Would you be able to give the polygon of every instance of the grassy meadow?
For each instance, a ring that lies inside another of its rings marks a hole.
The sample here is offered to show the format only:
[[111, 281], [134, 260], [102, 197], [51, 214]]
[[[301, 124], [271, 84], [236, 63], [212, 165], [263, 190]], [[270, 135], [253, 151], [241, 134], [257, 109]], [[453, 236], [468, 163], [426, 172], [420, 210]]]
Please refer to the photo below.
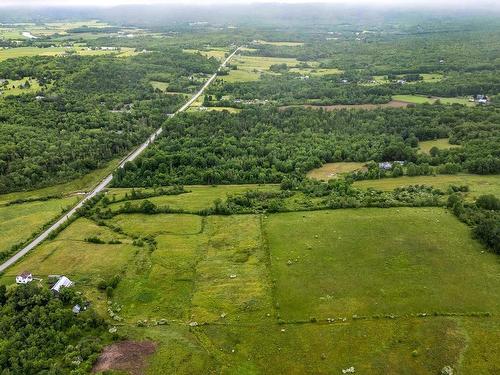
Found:
[[[384, 374], [436, 374], [447, 364], [460, 373], [493, 373], [499, 365], [496, 354], [500, 347], [499, 265], [495, 255], [483, 251], [482, 246], [471, 238], [469, 229], [443, 208], [376, 208], [296, 212], [265, 215], [201, 216], [181, 214], [124, 214], [116, 216], [100, 226], [87, 219], [78, 219], [54, 239], [45, 243], [9, 270], [0, 280], [4, 283], [12, 282], [14, 274], [27, 269], [37, 275], [66, 274], [77, 281], [76, 287], [87, 295], [105, 317], [108, 306], [114, 306], [121, 320], [117, 325], [118, 331], [138, 340], [149, 339], [158, 342], [157, 352], [149, 358], [147, 373], [205, 374], [209, 373], [232, 374], [332, 374], [353, 366], [357, 373]], [[231, 188], [198, 187], [195, 192], [174, 196], [193, 208], [201, 207], [202, 196], [220, 196]], [[97, 281], [119, 273], [122, 279], [109, 298], [96, 288]], [[146, 236], [154, 238], [155, 246], [139, 246], [133, 241]], [[91, 236], [103, 239], [103, 244], [89, 243], [83, 240]], [[124, 189], [113, 189], [114, 194], [124, 194]], [[109, 244], [112, 239], [121, 244]], [[168, 323], [158, 325], [163, 318]]]
[[[193, 186], [185, 186], [185, 190], [189, 192], [178, 195], [167, 195], [152, 197], [147, 199], [152, 202], [160, 208], [169, 207], [173, 209], [182, 209], [188, 211], [194, 212], [211, 207], [216, 199], [225, 200], [228, 195], [240, 194], [250, 190], [259, 190], [266, 191], [279, 190], [279, 185], [225, 185], [209, 186], [195, 185]], [[131, 189], [113, 188], [108, 190], [107, 195], [110, 200], [124, 198], [125, 194], [131, 192]], [[110, 204], [111, 209], [116, 209], [124, 203], [117, 202]], [[152, 190], [144, 189], [145, 193]], [[143, 201], [142, 199], [134, 201], [137, 202]], [[138, 191], [142, 191], [142, 189], [135, 189]]]
[[[9, 80], [7, 84], [0, 87], [0, 95], [20, 95], [26, 93], [35, 93], [40, 90], [41, 87], [38, 80], [27, 77], [22, 78], [24, 79], [16, 80]], [[26, 82], [29, 82], [29, 87], [25, 87]]]
[[419, 95], [393, 95], [392, 100], [406, 102], [414, 104], [432, 104], [438, 101], [442, 104], [449, 104], [447, 105], [458, 104], [468, 106], [474, 106], [475, 104], [474, 102], [470, 102], [467, 98], [463, 98], [457, 97], [458, 98], [436, 97], [430, 97]]
[[449, 138], [441, 138], [443, 139], [438, 139], [434, 140], [426, 141], [419, 142], [418, 145], [420, 152], [423, 153], [429, 154], [430, 150], [434, 147], [438, 148], [439, 149], [447, 149], [455, 147], [461, 147], [458, 145], [454, 145], [449, 143]]
[[319, 168], [314, 169], [307, 173], [307, 177], [314, 179], [325, 181], [335, 178], [338, 178], [340, 175], [358, 170], [363, 169], [366, 163], [356, 162], [336, 162], [334, 163], [329, 163], [325, 164]]
[[17, 204], [6, 206], [0, 204], [0, 252], [8, 250], [14, 245], [26, 241], [30, 237], [32, 233], [39, 231], [43, 225], [62, 214], [63, 209], [75, 204], [79, 200], [75, 196], [61, 199], [53, 199], [46, 201], [40, 201]]

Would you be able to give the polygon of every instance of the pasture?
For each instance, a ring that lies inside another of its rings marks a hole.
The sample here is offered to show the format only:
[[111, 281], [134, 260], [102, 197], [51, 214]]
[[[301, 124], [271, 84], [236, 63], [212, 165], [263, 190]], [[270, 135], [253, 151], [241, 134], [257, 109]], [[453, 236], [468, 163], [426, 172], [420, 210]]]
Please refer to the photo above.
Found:
[[434, 97], [430, 97], [419, 95], [394, 95], [392, 98], [393, 100], [415, 104], [433, 104], [438, 101], [442, 104], [449, 104], [447, 105], [458, 104], [468, 106], [473, 106], [476, 104], [473, 102], [471, 102], [466, 98], [457, 97], [459, 98]]
[[237, 70], [230, 70], [229, 75], [219, 77], [227, 82], [242, 82], [258, 80], [263, 73], [271, 73], [269, 69], [271, 65], [280, 64], [286, 64], [291, 68], [298, 66], [299, 61], [294, 58], [285, 58], [269, 57], [253, 56], [237, 55], [231, 60], [231, 65], [237, 66]]
[[387, 191], [400, 187], [411, 185], [428, 185], [446, 191], [450, 185], [465, 185], [469, 186], [469, 192], [465, 194], [470, 198], [474, 198], [480, 195], [487, 194], [493, 194], [500, 197], [500, 175], [485, 175], [463, 174], [457, 174], [455, 175], [417, 176], [406, 176], [394, 178], [385, 178], [377, 180], [366, 180], [353, 182], [355, 187], [364, 188], [372, 188]]
[[336, 162], [334, 163], [328, 163], [318, 168], [312, 170], [307, 173], [307, 177], [318, 180], [326, 181], [332, 179], [340, 177], [341, 174], [352, 172], [363, 169], [365, 163], [355, 162]]
[[75, 204], [79, 200], [75, 196], [61, 199], [53, 199], [46, 201], [38, 201], [6, 206], [0, 204], [0, 252], [8, 250], [14, 245], [26, 241], [30, 237], [32, 233], [37, 232], [41, 229], [43, 225], [62, 214], [63, 209]]
[[[178, 195], [166, 195], [148, 198], [147, 199], [152, 202], [160, 208], [169, 207], [178, 210], [182, 209], [191, 212], [199, 211], [211, 207], [216, 199], [225, 200], [228, 195], [240, 194], [249, 190], [270, 191], [275, 191], [279, 190], [279, 185], [225, 185], [209, 186], [195, 185], [193, 186], [185, 186], [185, 190], [189, 192]], [[113, 188], [108, 190], [106, 194], [111, 200], [124, 198], [126, 192], [130, 194], [131, 189]], [[123, 204], [118, 202], [110, 204], [111, 209], [116, 209]], [[150, 192], [150, 189], [145, 189], [144, 192]], [[143, 199], [134, 201], [140, 203]], [[143, 189], [134, 189], [140, 192]]]
[[[149, 339], [158, 342], [158, 349], [149, 359], [147, 373], [203, 374], [212, 372], [226, 374], [299, 374], [303, 373], [332, 374], [353, 366], [357, 372], [374, 374], [403, 373], [436, 374], [446, 365], [462, 373], [492, 373], [498, 367], [500, 291], [499, 265], [495, 255], [483, 251], [482, 246], [470, 237], [470, 229], [445, 210], [438, 208], [395, 208], [391, 209], [355, 209], [284, 213], [267, 215], [200, 216], [190, 215], [118, 215], [105, 225], [121, 226], [121, 233], [80, 218], [52, 240], [41, 246], [8, 271], [2, 282], [9, 282], [18, 271], [29, 270], [39, 275], [67, 273], [77, 281], [76, 287], [92, 299], [99, 311], [106, 313], [107, 300], [118, 307], [122, 323], [117, 325], [118, 332], [137, 340]], [[109, 299], [95, 288], [96, 280], [121, 273], [121, 281]], [[157, 241], [154, 248], [132, 246], [133, 237], [151, 235]], [[122, 244], [91, 244], [81, 240], [92, 234], [106, 240], [121, 240]], [[169, 323], [157, 325], [163, 318]]]

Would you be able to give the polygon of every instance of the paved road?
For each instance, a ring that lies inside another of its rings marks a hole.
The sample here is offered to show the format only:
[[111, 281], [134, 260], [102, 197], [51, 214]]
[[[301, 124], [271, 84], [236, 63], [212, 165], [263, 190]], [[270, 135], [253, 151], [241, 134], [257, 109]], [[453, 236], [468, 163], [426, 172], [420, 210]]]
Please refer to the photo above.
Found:
[[[86, 194], [84, 198], [75, 206], [55, 223], [38, 236], [26, 246], [2, 264], [0, 266], [0, 273], [4, 271], [10, 266], [46, 239], [51, 233], [57, 229], [73, 216], [78, 209], [86, 202], [105, 189], [112, 180], [114, 174], [110, 174], [96, 186], [93, 190]], [[218, 73], [242, 47], [240, 46], [224, 60], [217, 70], [207, 81], [198, 92], [193, 95], [188, 102], [187, 102], [173, 114], [175, 115], [184, 111], [198, 99], [208, 87], [216, 78]], [[135, 160], [162, 132], [162, 126], [149, 137], [147, 141], [142, 144], [121, 161], [117, 169], [122, 168], [127, 162]]]

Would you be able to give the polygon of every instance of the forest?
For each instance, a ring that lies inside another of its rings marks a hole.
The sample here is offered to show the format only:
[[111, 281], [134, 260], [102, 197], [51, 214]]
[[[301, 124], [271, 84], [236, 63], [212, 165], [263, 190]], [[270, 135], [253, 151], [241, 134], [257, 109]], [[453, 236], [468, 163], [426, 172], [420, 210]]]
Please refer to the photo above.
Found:
[[123, 156], [140, 143], [162, 123], [167, 114], [175, 111], [186, 100], [180, 95], [164, 95], [153, 88], [148, 81], [161, 79], [184, 91], [196, 90], [188, 80], [189, 75], [213, 73], [219, 63], [213, 59], [207, 59], [199, 55], [186, 54], [179, 50], [147, 53], [128, 58], [118, 58], [110, 56], [88, 57], [77, 56], [17, 58], [0, 62], [0, 77], [8, 80], [28, 77], [39, 82], [41, 86], [40, 92], [28, 92], [17, 96], [7, 95], [0, 102], [0, 193], [29, 189], [61, 183], [80, 176], [104, 165], [112, 159]]
[[[500, 118], [500, 112], [496, 107], [480, 108], [471, 108], [460, 106], [430, 105], [421, 105], [408, 109], [380, 109], [372, 111], [348, 110], [329, 112], [296, 108], [284, 111], [258, 108], [245, 110], [238, 114], [220, 112], [183, 114], [167, 121], [164, 125], [164, 135], [138, 160], [128, 164], [115, 175], [114, 186], [148, 187], [178, 184], [279, 183], [287, 176], [305, 177], [306, 172], [329, 162], [346, 161], [402, 161], [435, 167], [451, 163], [458, 167], [450, 169], [450, 174], [462, 171], [485, 174], [500, 172], [500, 133], [497, 124]], [[439, 151], [432, 155], [421, 154], [417, 152], [418, 141], [428, 140], [447, 137], [462, 147]]]
[[72, 289], [65, 289], [59, 296], [55, 296], [46, 286], [33, 284], [7, 290], [4, 285], [0, 285], [0, 366], [3, 374], [85, 374], [89, 373], [103, 346], [110, 338], [106, 332], [106, 323], [91, 310], [76, 315], [71, 311], [74, 304], [81, 303], [81, 297]]

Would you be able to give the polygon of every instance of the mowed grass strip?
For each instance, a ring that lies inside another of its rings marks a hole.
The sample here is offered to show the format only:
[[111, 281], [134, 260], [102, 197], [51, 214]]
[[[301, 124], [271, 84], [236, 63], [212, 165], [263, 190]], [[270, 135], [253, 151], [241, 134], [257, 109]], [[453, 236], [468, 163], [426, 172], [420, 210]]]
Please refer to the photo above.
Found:
[[494, 254], [484, 252], [482, 246], [471, 238], [469, 228], [442, 208], [400, 208], [396, 209], [366, 209], [277, 214], [269, 216], [265, 226], [271, 255], [272, 277], [276, 279], [276, 294], [281, 316], [286, 321], [302, 320], [311, 318], [324, 319], [331, 317], [371, 316], [379, 314], [390, 314], [397, 315], [438, 312], [468, 313], [476, 311], [499, 312], [500, 266]]
[[366, 180], [353, 182], [355, 187], [364, 188], [372, 188], [386, 191], [393, 190], [398, 187], [413, 185], [426, 185], [435, 187], [446, 191], [450, 185], [454, 185], [458, 186], [465, 185], [469, 186], [469, 191], [466, 195], [470, 198], [475, 198], [480, 195], [487, 194], [493, 194], [500, 197], [500, 175], [485, 175], [463, 174], [455, 175], [417, 176], [406, 176], [395, 178], [385, 178], [377, 180]]
[[196, 268], [197, 279], [192, 300], [191, 315], [193, 321], [202, 322], [217, 322], [239, 321], [254, 322], [272, 313], [272, 298], [267, 265], [267, 254], [262, 244], [259, 215], [240, 215], [236, 216], [208, 216], [206, 231], [208, 238], [208, 244], [205, 256], [198, 264]]
[[43, 201], [31, 202], [6, 206], [0, 206], [0, 251], [9, 250], [13, 245], [27, 240], [31, 234], [40, 230], [44, 224], [62, 214], [62, 210], [72, 205], [77, 203], [78, 199], [74, 198], [54, 199]]

